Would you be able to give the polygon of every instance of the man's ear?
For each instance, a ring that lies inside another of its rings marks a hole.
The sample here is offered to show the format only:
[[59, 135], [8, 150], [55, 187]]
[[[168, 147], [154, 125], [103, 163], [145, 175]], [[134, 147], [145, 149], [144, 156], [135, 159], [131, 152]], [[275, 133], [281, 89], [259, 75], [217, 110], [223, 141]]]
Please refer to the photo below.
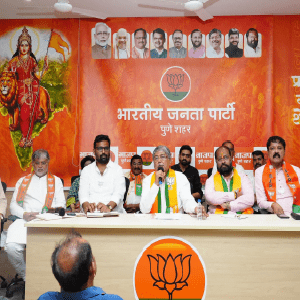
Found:
[[90, 275], [94, 278], [96, 275], [97, 271], [97, 267], [96, 262], [94, 256], [90, 266]]

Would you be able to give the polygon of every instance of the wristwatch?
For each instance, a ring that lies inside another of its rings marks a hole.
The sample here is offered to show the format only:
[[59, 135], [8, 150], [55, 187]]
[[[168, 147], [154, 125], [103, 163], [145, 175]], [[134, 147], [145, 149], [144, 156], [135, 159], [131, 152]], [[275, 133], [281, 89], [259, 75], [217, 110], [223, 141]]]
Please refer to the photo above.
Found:
[[111, 212], [113, 209], [111, 205], [107, 205], [107, 206], [110, 210]]

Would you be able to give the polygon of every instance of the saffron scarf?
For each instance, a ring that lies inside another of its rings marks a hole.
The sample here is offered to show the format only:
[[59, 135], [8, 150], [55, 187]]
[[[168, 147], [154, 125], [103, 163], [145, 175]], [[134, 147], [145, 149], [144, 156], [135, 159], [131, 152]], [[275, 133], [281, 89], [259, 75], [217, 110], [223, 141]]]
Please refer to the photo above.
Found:
[[[296, 172], [290, 164], [284, 161], [282, 166], [287, 186], [289, 187], [290, 191], [293, 196], [293, 212], [300, 213], [300, 186], [298, 177]], [[268, 201], [276, 202], [276, 169], [272, 165], [269, 159], [263, 171], [262, 180], [265, 191]]]
[[[170, 213], [171, 209], [173, 213], [178, 213], [179, 211], [178, 207], [177, 192], [177, 185], [175, 173], [175, 170], [171, 169], [169, 169], [165, 180], [165, 190], [166, 208], [166, 212], [164, 213]], [[161, 191], [159, 186], [159, 190], [151, 209], [151, 213], [161, 213]], [[150, 188], [155, 182], [155, 172], [154, 172], [151, 178]]]
[[128, 176], [130, 176], [129, 180], [131, 181], [135, 181], [135, 195], [140, 196], [141, 196], [142, 192], [142, 184], [143, 176], [142, 178], [143, 173], [137, 176], [136, 176], [131, 172], [133, 171], [130, 171], [130, 175]]
[[[216, 191], [219, 192], [223, 192], [241, 191], [242, 184], [241, 181], [241, 177], [240, 177], [236, 168], [233, 168], [233, 177], [231, 178], [230, 185], [230, 190], [228, 191], [228, 188], [226, 183], [224, 179], [220, 174], [218, 171], [214, 176], [214, 186]], [[220, 205], [217, 205], [215, 212], [215, 214], [228, 214], [228, 210], [223, 209]], [[251, 206], [242, 212], [235, 212], [238, 214], [253, 214], [253, 210]]]
[[[53, 175], [49, 173], [47, 173], [47, 192], [45, 200], [45, 203], [43, 207], [42, 212], [47, 212], [48, 210], [52, 205], [53, 199], [54, 199], [55, 187], [55, 180]], [[34, 172], [25, 177], [20, 185], [16, 200], [19, 206], [23, 207], [23, 203], [29, 186], [33, 175], [34, 175]]]

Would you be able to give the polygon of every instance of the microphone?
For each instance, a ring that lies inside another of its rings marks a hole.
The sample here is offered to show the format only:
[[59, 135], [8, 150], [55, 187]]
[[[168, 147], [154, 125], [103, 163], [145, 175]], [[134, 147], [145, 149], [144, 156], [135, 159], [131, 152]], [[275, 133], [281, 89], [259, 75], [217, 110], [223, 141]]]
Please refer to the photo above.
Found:
[[[164, 172], [164, 169], [161, 165], [159, 168], [158, 166], [158, 171], [161, 170]], [[162, 177], [159, 177], [159, 185], [163, 184], [162, 183]]]
[[48, 213], [58, 213], [60, 217], [61, 216], [64, 216], [65, 214], [65, 209], [62, 207], [58, 207], [56, 208], [50, 208], [48, 209]]

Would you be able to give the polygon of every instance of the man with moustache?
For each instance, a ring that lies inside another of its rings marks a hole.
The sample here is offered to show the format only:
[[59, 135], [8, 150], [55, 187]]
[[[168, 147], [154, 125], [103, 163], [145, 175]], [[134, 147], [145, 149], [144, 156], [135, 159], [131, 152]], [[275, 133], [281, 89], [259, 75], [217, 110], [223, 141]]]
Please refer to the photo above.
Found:
[[110, 140], [108, 135], [97, 135], [94, 141], [94, 149], [93, 151], [95, 155], [96, 161], [88, 165], [82, 170], [80, 179], [79, 196], [80, 203], [82, 203], [82, 207], [85, 213], [88, 212], [100, 211], [102, 213], [107, 213], [113, 211], [121, 213], [124, 213], [123, 204], [123, 199], [125, 191], [125, 180], [122, 169], [121, 167], [110, 160]]
[[247, 45], [246, 43], [245, 48], [245, 57], [261, 57], [261, 49], [258, 45], [258, 33], [257, 29], [253, 28], [249, 28], [246, 34]]
[[209, 39], [210, 47], [208, 47], [207, 52], [207, 57], [210, 58], [220, 58], [224, 57], [224, 49], [221, 48], [222, 39], [222, 35], [220, 30], [215, 28], [211, 30], [209, 34]]
[[147, 177], [143, 172], [143, 163], [142, 158], [141, 156], [136, 154], [132, 156], [131, 161], [131, 170], [127, 172], [124, 176], [128, 178], [130, 181], [130, 183], [127, 195], [126, 202], [124, 205], [124, 207], [127, 213], [134, 213], [139, 211], [140, 209], [139, 205], [141, 200], [142, 188], [143, 180]]
[[180, 149], [179, 154], [179, 163], [172, 166], [171, 167], [172, 169], [176, 171], [181, 172], [185, 175], [190, 183], [191, 187], [191, 192], [196, 201], [202, 198], [203, 194], [202, 189], [202, 184], [201, 184], [198, 170], [194, 167], [190, 165], [191, 163], [191, 157], [193, 152], [191, 147], [187, 145], [183, 145]]
[[135, 46], [132, 49], [132, 58], [149, 58], [150, 54], [150, 52], [149, 48], [146, 48], [147, 40], [147, 33], [145, 29], [141, 28], [135, 30], [134, 35]]
[[193, 46], [189, 51], [189, 57], [192, 58], [204, 58], [205, 56], [205, 48], [203, 44], [202, 46], [202, 34], [200, 30], [198, 29], [194, 29], [191, 33], [190, 38], [191, 36], [191, 41]]
[[128, 43], [127, 33], [126, 29], [122, 28], [120, 28], [117, 33], [116, 36], [115, 44], [114, 49], [114, 57], [117, 59], [125, 59], [129, 58], [130, 55], [127, 48], [127, 41]]
[[152, 34], [153, 43], [155, 48], [150, 51], [150, 54], [151, 58], [167, 58], [167, 51], [164, 47], [165, 39], [165, 33], [163, 29], [159, 28], [158, 28], [154, 30]]
[[110, 59], [111, 57], [111, 47], [108, 43], [110, 36], [111, 29], [104, 23], [97, 23], [95, 26], [95, 32], [94, 36], [95, 40], [95, 44], [92, 48], [92, 55], [93, 59]]
[[169, 49], [169, 52], [170, 58], [185, 58], [187, 54], [187, 50], [186, 48], [182, 46], [183, 40], [183, 34], [181, 30], [177, 29], [173, 32], [172, 38], [174, 46]]
[[43, 212], [47, 212], [49, 208], [65, 207], [66, 201], [64, 196], [63, 187], [61, 179], [51, 174], [48, 170], [50, 159], [48, 151], [42, 149], [38, 149], [32, 155], [32, 165], [34, 172], [18, 180], [10, 205], [11, 214], [19, 218], [10, 225], [8, 229], [5, 250], [7, 252], [8, 258], [19, 276], [25, 281], [25, 276], [26, 266], [23, 254], [27, 241], [27, 229], [24, 224], [36, 218], [37, 215]]
[[217, 163], [217, 173], [208, 178], [206, 182], [205, 192], [205, 196], [209, 206], [209, 212], [213, 214], [222, 214], [235, 213], [252, 214], [253, 212], [252, 206], [254, 202], [254, 198], [253, 189], [250, 181], [244, 173], [239, 173], [232, 165], [232, 160], [229, 148], [225, 146], [220, 146], [215, 153], [215, 159]]
[[[235, 155], [234, 144], [229, 140], [227, 140], [222, 143], [222, 146], [226, 146], [230, 151], [230, 154], [232, 162], [232, 166], [236, 168], [239, 173], [244, 173], [245, 175], [245, 171], [243, 167], [243, 166], [236, 163], [235, 163], [234, 159]], [[212, 175], [214, 175], [217, 171], [217, 165], [215, 164], [212, 171]]]
[[[190, 191], [190, 185], [185, 175], [170, 168], [172, 160], [170, 150], [165, 146], [157, 146], [153, 152], [153, 158], [155, 171], [151, 173], [148, 177], [144, 179], [143, 184], [142, 198], [140, 204], [140, 209], [142, 213], [184, 213], [182, 212], [191, 213], [197, 213], [198, 209], [197, 205]], [[202, 206], [202, 211], [206, 216], [206, 213]]]
[[238, 47], [239, 41], [239, 30], [235, 28], [231, 28], [229, 31], [228, 36], [229, 46], [225, 48], [225, 56], [229, 58], [239, 58], [243, 56], [243, 49], [241, 49]]
[[284, 214], [289, 215], [291, 212], [300, 213], [300, 185], [299, 181], [300, 175], [300, 169], [297, 167], [290, 164], [284, 160], [286, 144], [284, 139], [278, 136], [271, 136], [267, 142], [267, 146], [269, 161], [264, 165], [255, 170], [255, 186], [258, 205], [269, 212], [279, 215]]

